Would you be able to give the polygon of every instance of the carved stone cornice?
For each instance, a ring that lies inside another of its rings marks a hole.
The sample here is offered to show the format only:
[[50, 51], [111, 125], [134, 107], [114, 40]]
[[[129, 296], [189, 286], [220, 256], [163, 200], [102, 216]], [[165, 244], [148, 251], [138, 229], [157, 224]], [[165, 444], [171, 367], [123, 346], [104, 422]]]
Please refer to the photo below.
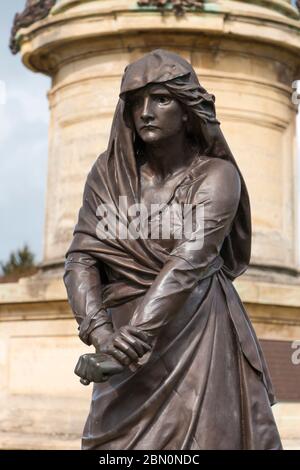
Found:
[[171, 8], [173, 9], [176, 16], [182, 16], [186, 11], [191, 10], [198, 10], [198, 11], [203, 9], [204, 0], [140, 0], [136, 3], [140, 6], [156, 7], [164, 11], [164, 9]]
[[13, 24], [11, 32], [10, 44], [10, 48], [13, 54], [18, 53], [20, 48], [18, 42], [16, 38], [17, 33], [20, 28], [27, 27], [39, 20], [43, 19], [47, 17], [51, 9], [55, 4], [57, 0], [27, 0], [24, 11], [21, 13], [16, 13]]

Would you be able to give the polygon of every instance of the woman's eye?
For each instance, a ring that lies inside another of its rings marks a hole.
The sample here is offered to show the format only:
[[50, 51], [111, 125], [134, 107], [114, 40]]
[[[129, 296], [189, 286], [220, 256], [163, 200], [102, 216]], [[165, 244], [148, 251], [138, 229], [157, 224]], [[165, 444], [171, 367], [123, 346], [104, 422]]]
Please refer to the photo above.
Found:
[[136, 107], [140, 105], [141, 101], [140, 99], [135, 99], [131, 101], [131, 105], [132, 107]]
[[158, 96], [157, 95], [156, 100], [159, 104], [168, 104], [170, 102], [170, 98], [166, 96]]

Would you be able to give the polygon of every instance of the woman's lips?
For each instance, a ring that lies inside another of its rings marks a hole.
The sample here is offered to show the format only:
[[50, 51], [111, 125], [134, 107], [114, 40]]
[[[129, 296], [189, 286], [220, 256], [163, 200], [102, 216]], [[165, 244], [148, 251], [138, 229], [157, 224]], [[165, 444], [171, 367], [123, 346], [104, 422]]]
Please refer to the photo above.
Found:
[[143, 126], [142, 125], [141, 130], [147, 129], [145, 130], [154, 130], [159, 129], [157, 126], [147, 125]]

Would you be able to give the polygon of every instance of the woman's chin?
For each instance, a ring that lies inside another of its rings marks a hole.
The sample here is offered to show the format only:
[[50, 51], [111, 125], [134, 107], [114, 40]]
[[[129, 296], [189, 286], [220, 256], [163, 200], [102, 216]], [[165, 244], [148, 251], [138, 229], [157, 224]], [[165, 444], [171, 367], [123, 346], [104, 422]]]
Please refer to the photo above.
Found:
[[168, 140], [169, 136], [165, 136], [156, 131], [149, 131], [141, 133], [140, 137], [143, 141], [144, 143], [149, 144], [156, 144], [163, 143], [167, 138]]
[[158, 143], [163, 140], [158, 136], [154, 134], [152, 134], [148, 133], [150, 134], [145, 134], [141, 136], [142, 140], [147, 144], [151, 144]]

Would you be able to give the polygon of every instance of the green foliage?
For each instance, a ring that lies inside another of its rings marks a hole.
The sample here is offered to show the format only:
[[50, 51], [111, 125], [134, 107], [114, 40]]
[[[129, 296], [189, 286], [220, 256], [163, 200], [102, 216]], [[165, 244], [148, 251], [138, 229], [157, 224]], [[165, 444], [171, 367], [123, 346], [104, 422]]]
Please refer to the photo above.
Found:
[[5, 263], [0, 263], [1, 268], [4, 276], [12, 276], [10, 275], [18, 276], [25, 275], [35, 267], [35, 263], [34, 260], [35, 256], [30, 250], [26, 243], [23, 248], [11, 253], [7, 262]]

